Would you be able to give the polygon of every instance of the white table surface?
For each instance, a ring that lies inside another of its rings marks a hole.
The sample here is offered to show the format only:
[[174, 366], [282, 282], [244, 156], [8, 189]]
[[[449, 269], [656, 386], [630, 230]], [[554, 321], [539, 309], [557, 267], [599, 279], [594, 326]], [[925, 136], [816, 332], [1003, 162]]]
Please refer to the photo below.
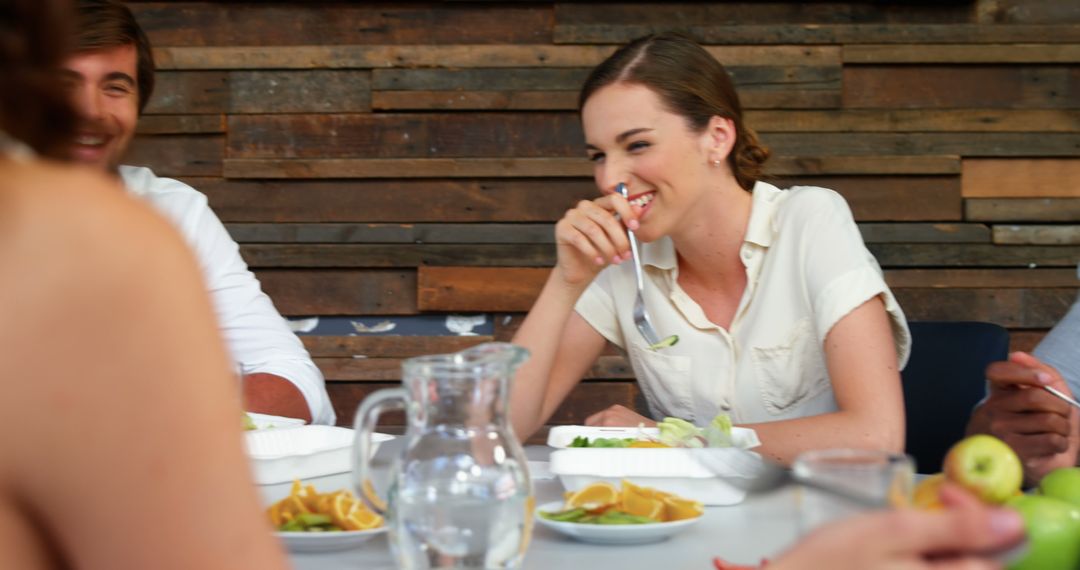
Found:
[[[696, 568], [711, 570], [713, 557], [719, 556], [730, 562], [747, 564], [759, 562], [762, 557], [773, 557], [794, 543], [798, 533], [794, 490], [788, 489], [769, 494], [750, 496], [740, 505], [705, 508], [703, 520], [665, 541], [641, 545], [623, 546], [588, 544], [571, 539], [539, 525], [535, 525], [532, 539], [526, 555], [524, 569], [534, 570], [610, 568], [614, 570], [678, 570]], [[395, 568], [385, 533], [351, 550], [321, 553], [290, 553], [290, 558], [296, 570], [390, 570]], [[563, 488], [557, 479], [541, 479], [533, 481], [537, 505], [561, 499]], [[351, 487], [348, 473], [306, 480], [322, 492]], [[373, 464], [377, 471], [384, 471], [399, 447], [395, 441], [382, 445]], [[261, 486], [264, 498], [268, 503], [288, 495], [290, 484]], [[548, 447], [530, 446], [525, 450], [531, 461], [545, 461], [550, 451]]]

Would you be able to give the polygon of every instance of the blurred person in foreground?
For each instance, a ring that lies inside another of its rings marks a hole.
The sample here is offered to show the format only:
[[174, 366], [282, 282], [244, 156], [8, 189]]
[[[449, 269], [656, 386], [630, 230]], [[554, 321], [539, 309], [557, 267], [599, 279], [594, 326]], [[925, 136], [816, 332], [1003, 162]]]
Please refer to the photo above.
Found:
[[0, 366], [5, 384], [0, 403], [0, 569], [80, 568], [84, 570], [234, 568], [284, 569], [287, 563], [263, 514], [242, 447], [239, 394], [194, 259], [168, 223], [122, 192], [115, 181], [90, 170], [39, 160], [23, 141], [48, 154], [56, 154], [70, 124], [66, 100], [53, 84], [68, 30], [56, 26], [70, 19], [69, 5], [55, 0], [0, 0], [0, 316]]
[[123, 4], [109, 0], [78, 0], [74, 52], [62, 63], [66, 87], [78, 114], [77, 130], [68, 140], [66, 152], [73, 160], [119, 177], [128, 193], [145, 200], [173, 223], [187, 241], [199, 261], [223, 337], [235, 363], [243, 368], [244, 406], [250, 411], [299, 418], [322, 424], [333, 424], [336, 418], [328, 396], [323, 377], [296, 335], [292, 332], [241, 257], [238, 246], [209, 207], [206, 196], [178, 180], [158, 177], [148, 168], [120, 164], [132, 143], [140, 113], [145, 109], [153, 90], [155, 67], [150, 43], [129, 9]]
[[989, 383], [988, 397], [974, 410], [968, 425], [968, 433], [988, 433], [998, 437], [1010, 445], [1020, 457], [1024, 467], [1026, 484], [1035, 485], [1047, 474], [1057, 468], [1080, 465], [1080, 411], [1041, 388], [1047, 385], [1075, 398], [1080, 396], [1080, 296], [1065, 317], [1048, 333], [1031, 354], [1020, 352], [1012, 353], [1007, 361], [990, 364], [986, 372]]
[[[99, 174], [38, 159], [20, 141], [32, 143], [39, 151], [52, 152], [65, 133], [67, 110], [50, 95], [50, 69], [57, 64], [64, 35], [56, 33], [64, 15], [57, 0], [0, 0], [0, 277], [0, 311], [7, 325], [0, 329], [0, 369], [7, 380], [0, 408], [0, 457], [18, 459], [0, 462], [0, 568], [26, 570], [67, 568], [185, 570], [200, 568], [280, 570], [287, 566], [264, 518], [242, 452], [237, 391], [230, 389], [230, 369], [194, 259], [171, 227]], [[946, 486], [942, 500], [950, 507], [940, 512], [894, 511], [866, 515], [822, 528], [776, 560], [771, 568], [931, 568], [996, 568], [975, 554], [1009, 547], [1021, 538], [1020, 519], [1012, 511], [990, 509]]]

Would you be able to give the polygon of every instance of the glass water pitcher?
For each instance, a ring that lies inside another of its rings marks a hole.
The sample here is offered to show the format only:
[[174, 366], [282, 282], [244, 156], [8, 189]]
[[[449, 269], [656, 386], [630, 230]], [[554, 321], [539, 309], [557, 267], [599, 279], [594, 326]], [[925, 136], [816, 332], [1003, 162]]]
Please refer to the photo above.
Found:
[[[531, 534], [534, 499], [524, 453], [507, 419], [510, 383], [516, 369], [529, 356], [527, 350], [508, 343], [485, 343], [458, 353], [411, 358], [403, 362], [403, 387], [375, 391], [362, 402], [355, 417], [356, 439], [353, 476], [358, 492], [372, 508], [386, 517], [390, 541], [399, 567], [410, 569], [519, 569]], [[370, 440], [379, 415], [389, 409], [404, 409], [407, 423], [402, 450], [392, 464], [386, 501], [376, 496], [370, 482]]]

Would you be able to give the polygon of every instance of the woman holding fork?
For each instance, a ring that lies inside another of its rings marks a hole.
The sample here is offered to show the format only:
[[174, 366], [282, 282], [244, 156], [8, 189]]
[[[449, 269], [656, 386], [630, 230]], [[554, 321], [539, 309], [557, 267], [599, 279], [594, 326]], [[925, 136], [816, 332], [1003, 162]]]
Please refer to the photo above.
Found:
[[[532, 351], [532, 359], [519, 371], [512, 398], [512, 418], [518, 434], [527, 438], [550, 417], [610, 341], [627, 354], [654, 419], [673, 415], [704, 426], [719, 412], [759, 433], [763, 453], [786, 464], [803, 450], [830, 447], [874, 448], [895, 451], [903, 449], [904, 419], [899, 370], [908, 356], [910, 340], [904, 315], [884, 281], [876, 261], [864, 245], [846, 202], [832, 190], [807, 186], [783, 190], [759, 180], [768, 152], [743, 122], [738, 96], [724, 67], [695, 42], [673, 33], [636, 39], [595, 68], [583, 86], [579, 100], [587, 153], [601, 197], [575, 205], [556, 225], [557, 264], [514, 341]], [[644, 275], [643, 306], [660, 338], [677, 335], [678, 343], [666, 348], [651, 348], [636, 328], [634, 313], [638, 294], [632, 261], [640, 261]], [[614, 405], [587, 418], [588, 425], [634, 425], [654, 422], [624, 407]], [[640, 259], [632, 260], [628, 229], [640, 240]], [[626, 199], [615, 191], [621, 182], [629, 191]]]

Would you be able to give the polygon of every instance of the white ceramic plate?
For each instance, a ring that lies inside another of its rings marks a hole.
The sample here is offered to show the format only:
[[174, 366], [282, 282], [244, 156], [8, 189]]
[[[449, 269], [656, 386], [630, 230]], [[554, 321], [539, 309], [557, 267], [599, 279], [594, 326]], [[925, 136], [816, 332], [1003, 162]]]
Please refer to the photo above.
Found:
[[325, 532], [279, 532], [275, 533], [283, 542], [289, 551], [296, 552], [321, 552], [347, 550], [357, 547], [361, 544], [387, 531], [385, 526], [369, 530], [355, 531]]
[[536, 521], [541, 525], [565, 535], [581, 541], [600, 544], [639, 544], [664, 540], [677, 533], [699, 522], [702, 517], [677, 521], [649, 524], [627, 525], [605, 525], [552, 521], [540, 516], [538, 512], [555, 512], [563, 509], [563, 502], [557, 501], [540, 506], [536, 515]]

